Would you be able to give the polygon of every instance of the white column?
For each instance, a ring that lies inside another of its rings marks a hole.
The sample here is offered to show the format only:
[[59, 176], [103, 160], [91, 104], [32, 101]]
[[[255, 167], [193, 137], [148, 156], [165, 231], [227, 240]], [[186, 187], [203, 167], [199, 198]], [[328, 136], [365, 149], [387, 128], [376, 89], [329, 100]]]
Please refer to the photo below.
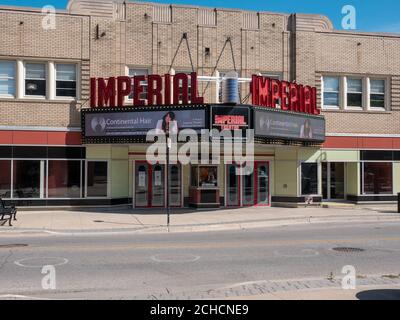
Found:
[[342, 93], [340, 99], [340, 105], [341, 103], [340, 109], [346, 109], [347, 107], [347, 77], [341, 77], [340, 81], [340, 85], [342, 90], [341, 91]]
[[171, 96], [171, 103], [175, 103], [173, 102], [174, 92], [174, 84], [173, 86], [174, 81], [174, 77], [176, 73], [174, 68], [171, 68], [170, 72], [171, 78], [171, 85], [170, 83], [171, 90], [170, 88]]
[[[215, 98], [215, 103], [219, 103], [220, 102], [219, 99], [219, 94], [221, 82], [220, 83], [219, 78], [220, 74], [218, 70], [215, 71], [216, 82], [216, 86], [215, 89], [216, 87]], [[212, 81], [211, 79], [210, 81]]]
[[55, 63], [52, 61], [51, 60], [48, 64], [47, 73], [47, 99], [52, 100], [56, 99], [55, 98], [56, 93], [55, 82], [55, 71], [56, 73], [55, 67]]
[[16, 80], [16, 98], [18, 99], [22, 99], [24, 96], [24, 81], [25, 75], [24, 68], [24, 64], [22, 60], [17, 60]]
[[45, 193], [46, 195], [45, 188], [45, 162], [46, 161], [42, 160], [40, 162], [40, 197], [41, 199], [45, 198]]
[[364, 110], [366, 111], [370, 109], [370, 78], [368, 77], [364, 79], [363, 84], [363, 91], [364, 95], [363, 96]]

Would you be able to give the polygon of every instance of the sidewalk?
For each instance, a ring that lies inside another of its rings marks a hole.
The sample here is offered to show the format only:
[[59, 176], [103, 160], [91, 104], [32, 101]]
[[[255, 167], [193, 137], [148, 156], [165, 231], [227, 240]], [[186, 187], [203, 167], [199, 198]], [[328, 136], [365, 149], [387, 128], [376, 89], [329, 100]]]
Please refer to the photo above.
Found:
[[[193, 232], [231, 230], [301, 224], [335, 222], [367, 222], [400, 221], [400, 214], [396, 213], [396, 205], [383, 205], [371, 207], [339, 208], [282, 208], [256, 207], [202, 211], [196, 211], [188, 209], [172, 209], [170, 232]], [[166, 223], [166, 210], [134, 210], [126, 209], [92, 209], [69, 211], [65, 210], [51, 211], [20, 211], [17, 217], [19, 221], [13, 221], [13, 227], [1, 226], [0, 230], [2, 234], [22, 232], [74, 233], [91, 232], [135, 232], [139, 233], [152, 232], [167, 232]]]
[[255, 296], [249, 296], [241, 297], [238, 299], [247, 300], [400, 300], [400, 286], [362, 286], [354, 290], [344, 290], [339, 288], [331, 289], [333, 288], [314, 289], [291, 291], [286, 291], [271, 293]]

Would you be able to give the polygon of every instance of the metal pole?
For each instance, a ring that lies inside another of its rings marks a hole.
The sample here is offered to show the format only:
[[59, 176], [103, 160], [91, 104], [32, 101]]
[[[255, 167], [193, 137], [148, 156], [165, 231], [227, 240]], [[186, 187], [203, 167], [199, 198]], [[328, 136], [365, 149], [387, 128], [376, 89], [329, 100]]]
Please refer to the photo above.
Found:
[[166, 160], [166, 175], [167, 179], [166, 186], [166, 192], [167, 198], [166, 196], [167, 214], [167, 223], [168, 231], [169, 233], [170, 219], [170, 211], [169, 186], [169, 160], [170, 142], [169, 133], [166, 134], [167, 140], [167, 146], [166, 153], [167, 151]]

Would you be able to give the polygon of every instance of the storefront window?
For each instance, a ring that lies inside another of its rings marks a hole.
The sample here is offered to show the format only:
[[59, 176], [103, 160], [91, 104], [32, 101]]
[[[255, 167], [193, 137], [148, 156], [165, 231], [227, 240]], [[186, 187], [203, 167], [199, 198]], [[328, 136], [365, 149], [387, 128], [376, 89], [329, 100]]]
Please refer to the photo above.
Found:
[[197, 187], [210, 188], [218, 187], [218, 168], [215, 166], [193, 166], [191, 170], [191, 184], [193, 187]]
[[104, 162], [98, 161], [87, 161], [87, 197], [108, 197], [108, 163], [103, 161]]
[[199, 169], [199, 186], [202, 187], [217, 187], [218, 185], [218, 180], [217, 167], [209, 166], [200, 166]]
[[81, 161], [67, 161], [51, 160], [48, 164], [48, 198], [81, 198]]
[[16, 160], [13, 164], [13, 198], [40, 198], [40, 183], [41, 177], [40, 160]]
[[11, 198], [11, 161], [9, 160], [0, 160], [0, 198]]
[[374, 163], [364, 162], [361, 167], [362, 172], [363, 190], [363, 194], [393, 194], [393, 178], [392, 173], [393, 168], [392, 163]]
[[317, 195], [318, 193], [318, 167], [317, 163], [302, 163], [301, 166], [301, 185], [302, 195]]
[[191, 186], [194, 187], [198, 187], [198, 167], [194, 166], [192, 166], [191, 169]]

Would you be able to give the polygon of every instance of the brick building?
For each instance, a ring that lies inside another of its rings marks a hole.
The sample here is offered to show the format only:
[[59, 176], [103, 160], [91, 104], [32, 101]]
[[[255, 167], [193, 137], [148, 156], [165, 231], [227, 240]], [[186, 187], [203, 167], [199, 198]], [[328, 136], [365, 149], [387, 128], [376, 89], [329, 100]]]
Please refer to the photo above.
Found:
[[[132, 204], [136, 207], [165, 206], [166, 195], [164, 182], [155, 189], [158, 169], [164, 177], [164, 166], [154, 167], [144, 162], [147, 145], [143, 143], [110, 143], [82, 144], [81, 110], [90, 107], [90, 78], [196, 72], [199, 77], [199, 91], [208, 105], [221, 103], [221, 81], [227, 72], [236, 70], [241, 80], [240, 95], [242, 104], [250, 104], [248, 79], [254, 74], [316, 86], [318, 107], [326, 121], [326, 138], [323, 144], [262, 143], [256, 145], [255, 156], [259, 172], [250, 177], [230, 177], [230, 165], [222, 164], [208, 170], [219, 177], [213, 188], [218, 190], [216, 204], [224, 206], [304, 203], [311, 195], [315, 201], [327, 200], [368, 201], [394, 201], [400, 189], [400, 56], [400, 36], [395, 34], [367, 33], [335, 30], [327, 17], [316, 15], [284, 14], [149, 3], [100, 0], [70, 0], [66, 11], [56, 11], [55, 28], [43, 27], [45, 17], [41, 10], [19, 7], [0, 7], [1, 39], [0, 54], [0, 196], [23, 205], [41, 206], [54, 205], [91, 205]], [[188, 206], [191, 201], [191, 188], [202, 188], [199, 181], [193, 185], [194, 170], [189, 166], [177, 166], [171, 174], [170, 193], [176, 206]]]

